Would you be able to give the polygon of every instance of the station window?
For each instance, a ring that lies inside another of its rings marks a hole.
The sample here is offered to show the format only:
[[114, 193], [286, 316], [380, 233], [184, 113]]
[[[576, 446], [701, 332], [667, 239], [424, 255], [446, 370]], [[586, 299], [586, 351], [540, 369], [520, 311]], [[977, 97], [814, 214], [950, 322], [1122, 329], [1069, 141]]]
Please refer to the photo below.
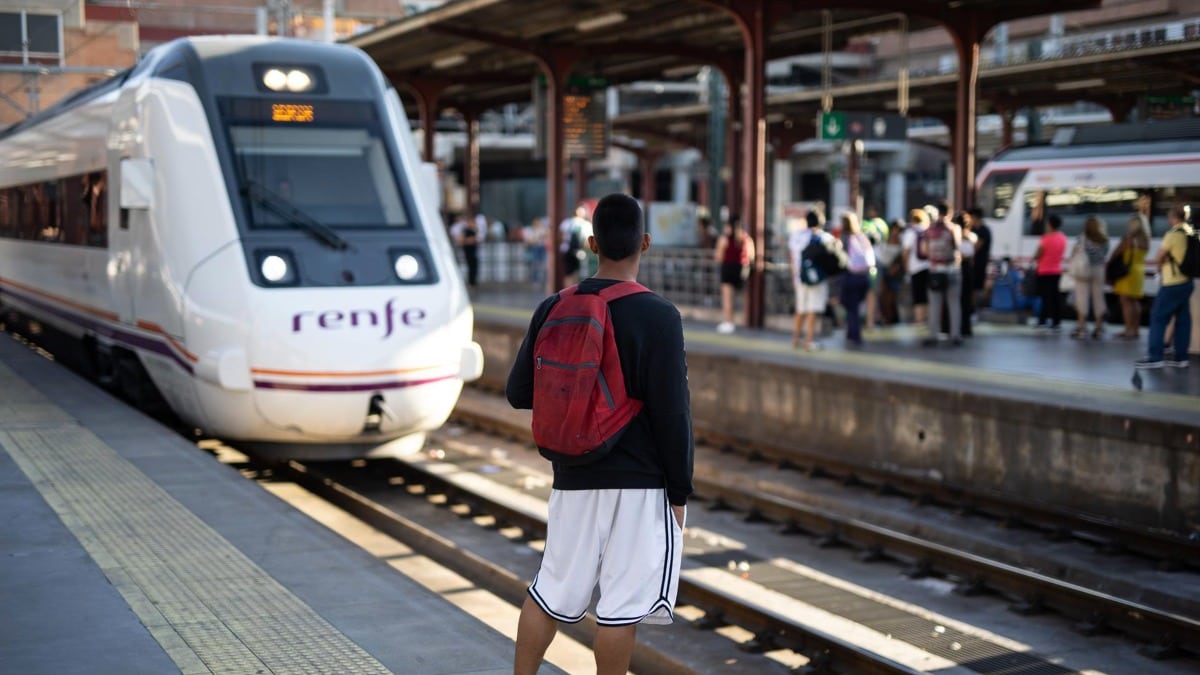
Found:
[[10, 63], [60, 61], [62, 56], [62, 37], [61, 14], [34, 12], [21, 10], [0, 12], [0, 62]]

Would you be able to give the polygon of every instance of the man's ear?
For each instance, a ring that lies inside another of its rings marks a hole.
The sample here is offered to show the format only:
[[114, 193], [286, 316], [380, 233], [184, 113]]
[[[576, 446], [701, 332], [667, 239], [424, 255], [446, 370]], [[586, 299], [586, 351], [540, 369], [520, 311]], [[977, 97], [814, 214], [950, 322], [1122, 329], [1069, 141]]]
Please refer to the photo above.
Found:
[[640, 250], [643, 252], [647, 251], [650, 246], [651, 240], [649, 233], [645, 233], [644, 232]]
[[598, 245], [596, 242], [594, 235], [589, 235], [586, 242], [588, 249], [594, 254], [599, 255]]

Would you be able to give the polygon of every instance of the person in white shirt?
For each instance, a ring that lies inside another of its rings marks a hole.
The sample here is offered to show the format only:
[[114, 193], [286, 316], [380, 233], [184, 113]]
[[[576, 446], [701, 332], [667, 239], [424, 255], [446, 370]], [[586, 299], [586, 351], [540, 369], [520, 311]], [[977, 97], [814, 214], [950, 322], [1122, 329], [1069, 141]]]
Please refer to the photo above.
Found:
[[910, 224], [902, 234], [903, 257], [905, 262], [905, 270], [911, 284], [913, 311], [913, 320], [916, 325], [925, 324], [927, 319], [929, 262], [918, 254], [918, 241], [921, 234], [927, 230], [930, 224], [930, 215], [923, 209], [913, 209], [910, 213]]
[[807, 270], [803, 262], [803, 252], [815, 236], [829, 247], [835, 246], [836, 242], [832, 236], [823, 231], [824, 217], [813, 209], [806, 214], [807, 227], [797, 230], [790, 235], [788, 244], [790, 265], [795, 289], [795, 317], [791, 343], [793, 348], [800, 346], [800, 333], [804, 333], [804, 349], [808, 351], [819, 349], [819, 344], [814, 341], [817, 316], [822, 315], [828, 302], [829, 288], [824, 276], [816, 270]]

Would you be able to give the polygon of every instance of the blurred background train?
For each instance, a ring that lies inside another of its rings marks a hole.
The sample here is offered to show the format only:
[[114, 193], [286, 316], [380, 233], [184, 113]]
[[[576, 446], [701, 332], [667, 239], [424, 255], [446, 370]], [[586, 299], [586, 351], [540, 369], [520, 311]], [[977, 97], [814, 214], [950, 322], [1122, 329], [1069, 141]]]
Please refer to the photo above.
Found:
[[419, 160], [398, 95], [367, 55], [352, 47], [256, 37], [205, 37], [178, 40], [155, 49], [134, 69], [91, 87], [0, 135], [0, 303], [11, 318], [70, 339], [69, 351], [93, 374], [139, 404], [161, 399], [183, 422], [223, 439], [281, 445], [296, 454], [352, 455], [406, 450], [423, 442], [423, 432], [441, 426], [454, 406], [464, 382], [480, 376], [483, 354], [472, 340], [473, 314], [437, 206], [436, 172]]

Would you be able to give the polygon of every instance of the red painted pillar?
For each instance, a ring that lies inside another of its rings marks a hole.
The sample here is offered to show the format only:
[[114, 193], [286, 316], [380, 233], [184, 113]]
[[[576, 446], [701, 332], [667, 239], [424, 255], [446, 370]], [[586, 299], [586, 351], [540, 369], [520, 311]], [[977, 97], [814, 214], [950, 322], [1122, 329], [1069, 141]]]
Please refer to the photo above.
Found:
[[480, 158], [479, 135], [479, 113], [475, 110], [464, 111], [467, 135], [466, 150], [464, 159], [465, 169], [465, 182], [467, 209], [470, 218], [474, 218], [479, 213], [480, 193]]
[[659, 158], [659, 154], [654, 152], [646, 151], [638, 153], [639, 167], [641, 178], [640, 194], [643, 201], [643, 208], [648, 211], [650, 203], [654, 201], [656, 189], [656, 165]]
[[574, 158], [571, 160], [572, 166], [572, 175], [574, 183], [574, 192], [576, 204], [588, 198], [588, 162], [587, 158]]
[[745, 46], [744, 61], [745, 98], [742, 119], [741, 210], [743, 223], [752, 237], [757, 255], [747, 289], [747, 322], [750, 327], [763, 327], [765, 317], [765, 269], [763, 252], [765, 248], [765, 185], [766, 137], [765, 94], [766, 9], [763, 0], [739, 3], [744, 18], [743, 29]]
[[957, 86], [957, 102], [954, 127], [955, 141], [953, 145], [954, 187], [952, 202], [956, 208], [967, 208], [972, 205], [974, 196], [976, 133], [976, 113], [978, 86], [980, 41], [982, 36], [979, 18], [974, 12], [962, 16], [960, 22], [950, 26], [950, 32], [954, 40], [959, 61], [959, 74]]
[[564, 278], [559, 251], [561, 240], [559, 225], [566, 215], [565, 205], [563, 95], [566, 78], [577, 57], [565, 51], [548, 50], [538, 57], [547, 82], [546, 109], [546, 146], [547, 215], [550, 231], [547, 241], [548, 255], [547, 293], [555, 293], [564, 287]]
[[414, 93], [417, 102], [420, 121], [423, 132], [422, 155], [425, 162], [434, 162], [434, 142], [438, 99], [448, 83], [438, 80], [411, 77], [404, 80]]
[[[726, 170], [728, 174], [725, 193], [725, 203], [730, 214], [740, 213], [742, 205], [742, 184], [740, 178], [742, 167], [742, 155], [738, 132], [741, 115], [741, 105], [742, 79], [735, 74], [727, 77], [728, 92], [726, 122]], [[718, 227], [723, 227], [723, 223], [718, 223]]]

